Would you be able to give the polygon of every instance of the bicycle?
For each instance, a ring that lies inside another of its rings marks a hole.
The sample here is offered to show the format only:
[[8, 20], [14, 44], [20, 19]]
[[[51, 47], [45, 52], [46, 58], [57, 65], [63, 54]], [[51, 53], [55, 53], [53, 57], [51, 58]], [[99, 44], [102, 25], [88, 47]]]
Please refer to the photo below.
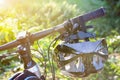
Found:
[[[0, 46], [0, 51], [6, 50], [11, 48], [18, 47], [17, 53], [18, 52], [24, 64], [24, 69], [23, 73], [18, 73], [13, 76], [10, 80], [45, 80], [45, 77], [41, 75], [38, 65], [33, 60], [31, 56], [30, 46], [33, 42], [42, 38], [50, 34], [57, 32], [61, 33], [60, 34], [56, 39], [52, 41], [55, 43], [55, 42], [60, 39], [65, 42], [56, 46], [55, 49], [55, 53], [54, 55], [57, 62], [57, 64], [65, 75], [76, 77], [85, 77], [92, 73], [95, 73], [102, 69], [104, 66], [103, 67], [104, 62], [107, 58], [108, 54], [107, 45], [105, 39], [99, 40], [95, 42], [92, 42], [88, 39], [91, 38], [95, 38], [95, 35], [91, 33], [87, 32], [88, 27], [89, 28], [94, 28], [91, 26], [85, 26], [85, 22], [89, 21], [90, 20], [95, 19], [99, 17], [101, 17], [105, 15], [105, 11], [104, 8], [100, 8], [100, 9], [88, 13], [81, 16], [81, 15], [74, 18], [68, 20], [61, 24], [49, 29], [35, 33], [31, 34], [27, 32], [25, 32], [21, 35], [18, 35], [17, 39], [13, 41]], [[55, 80], [55, 76], [53, 73], [53, 80]], [[80, 40], [84, 40], [84, 42], [80, 42]], [[50, 45], [51, 46], [52, 42]]]

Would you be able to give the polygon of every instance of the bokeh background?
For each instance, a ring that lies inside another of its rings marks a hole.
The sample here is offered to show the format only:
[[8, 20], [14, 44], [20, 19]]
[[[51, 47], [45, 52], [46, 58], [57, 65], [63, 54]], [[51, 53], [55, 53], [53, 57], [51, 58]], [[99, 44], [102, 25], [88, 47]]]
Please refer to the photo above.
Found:
[[[0, 45], [1, 45], [16, 39], [17, 34], [22, 31], [28, 31], [32, 33], [40, 31], [49, 28], [53, 27], [67, 20], [76, 16], [84, 14], [84, 13], [92, 11], [97, 9], [101, 7], [105, 7], [106, 9], [106, 16], [101, 18], [90, 21], [86, 24], [94, 25], [94, 29], [91, 31], [96, 34], [97, 38], [98, 39], [102, 38], [106, 38], [108, 45], [109, 54], [109, 58], [105, 65], [104, 69], [100, 72], [96, 74], [93, 74], [86, 78], [83, 79], [86, 80], [120, 80], [120, 0], [0, 0]], [[15, 49], [12, 49], [0, 52], [0, 80], [6, 80], [16, 72], [23, 70], [23, 67], [22, 62], [19, 58], [18, 54], [12, 53]], [[34, 51], [39, 49], [38, 44], [40, 45], [40, 48], [45, 57], [46, 55], [47, 57], [47, 50], [50, 43], [55, 36], [57, 36], [57, 33], [50, 36], [48, 36], [33, 43], [35, 44], [31, 47], [36, 49], [32, 51], [32, 55], [34, 60], [42, 67], [43, 67], [41, 60], [43, 63], [45, 59], [40, 56], [37, 51]], [[73, 78], [67, 77], [61, 74], [59, 68], [57, 67], [55, 68], [56, 74], [56, 80], [82, 80], [82, 78]], [[48, 73], [47, 79], [50, 80], [52, 75], [50, 71], [49, 72], [50, 66], [47, 62], [46, 69], [47, 67], [47, 75]]]

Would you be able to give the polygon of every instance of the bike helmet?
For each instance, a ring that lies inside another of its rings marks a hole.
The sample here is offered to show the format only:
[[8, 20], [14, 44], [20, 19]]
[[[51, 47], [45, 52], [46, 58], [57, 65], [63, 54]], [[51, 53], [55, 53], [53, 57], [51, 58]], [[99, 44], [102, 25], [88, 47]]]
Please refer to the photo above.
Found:
[[94, 42], [89, 41], [74, 43], [65, 43], [57, 45], [57, 47], [55, 49], [55, 60], [57, 61], [57, 65], [60, 67], [61, 71], [64, 75], [75, 77], [83, 77], [87, 76], [91, 73], [95, 73], [99, 71], [104, 67], [104, 63], [106, 60], [108, 56], [108, 52], [107, 45], [105, 39], [101, 39], [103, 40], [99, 40]]

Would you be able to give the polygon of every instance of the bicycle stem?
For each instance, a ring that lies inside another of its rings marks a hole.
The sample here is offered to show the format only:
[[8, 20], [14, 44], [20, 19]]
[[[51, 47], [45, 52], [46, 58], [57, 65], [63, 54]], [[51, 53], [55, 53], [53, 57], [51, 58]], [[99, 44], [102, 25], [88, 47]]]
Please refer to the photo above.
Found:
[[38, 66], [32, 58], [31, 55], [30, 46], [30, 42], [28, 36], [26, 40], [27, 42], [24, 44], [22, 44], [18, 46], [18, 52], [24, 64], [24, 69], [33, 73], [39, 78], [41, 77], [41, 74]]

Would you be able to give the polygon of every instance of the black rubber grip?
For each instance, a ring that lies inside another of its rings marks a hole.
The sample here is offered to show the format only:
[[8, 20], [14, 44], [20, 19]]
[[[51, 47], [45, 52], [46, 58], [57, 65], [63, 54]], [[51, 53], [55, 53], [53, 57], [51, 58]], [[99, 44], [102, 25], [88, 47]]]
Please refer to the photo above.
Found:
[[100, 17], [105, 15], [105, 9], [103, 8], [99, 8], [101, 9], [98, 9], [92, 12], [86, 14], [82, 16], [84, 22], [86, 22], [93, 19]]

